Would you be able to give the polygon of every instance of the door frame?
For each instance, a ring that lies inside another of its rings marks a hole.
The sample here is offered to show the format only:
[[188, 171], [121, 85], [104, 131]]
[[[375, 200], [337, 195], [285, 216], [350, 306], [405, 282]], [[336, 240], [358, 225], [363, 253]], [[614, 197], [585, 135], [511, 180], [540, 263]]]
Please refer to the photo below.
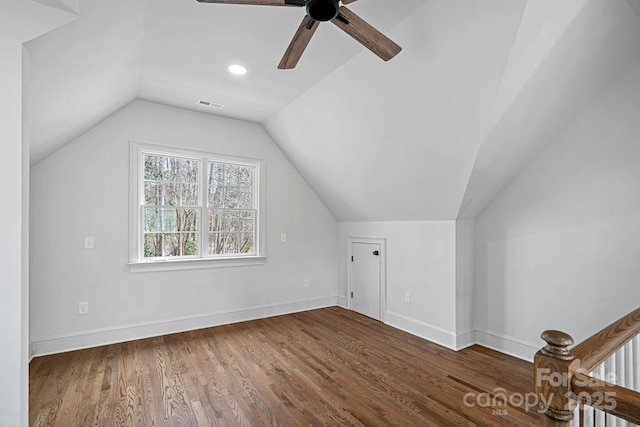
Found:
[[352, 236], [347, 238], [347, 303], [348, 309], [352, 310], [352, 300], [351, 296], [352, 288], [352, 265], [351, 258], [353, 255], [352, 247], [353, 243], [378, 244], [380, 245], [380, 293], [379, 298], [380, 302], [379, 313], [379, 319], [382, 323], [386, 323], [387, 301], [387, 276], [386, 272], [387, 268], [387, 237], [358, 237]]

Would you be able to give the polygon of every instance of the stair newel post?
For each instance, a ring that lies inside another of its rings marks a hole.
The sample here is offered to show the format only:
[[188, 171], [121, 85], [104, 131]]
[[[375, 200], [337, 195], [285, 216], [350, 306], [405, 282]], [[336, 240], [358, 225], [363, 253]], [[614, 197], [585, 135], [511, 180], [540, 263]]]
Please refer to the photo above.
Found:
[[575, 401], [572, 397], [571, 381], [574, 374], [579, 367], [579, 361], [571, 354], [569, 347], [575, 343], [571, 335], [558, 331], [550, 330], [542, 333], [541, 338], [548, 344], [537, 352], [534, 359], [534, 371], [535, 391], [537, 395], [540, 408], [546, 415], [546, 425], [556, 427], [568, 427], [574, 416]]

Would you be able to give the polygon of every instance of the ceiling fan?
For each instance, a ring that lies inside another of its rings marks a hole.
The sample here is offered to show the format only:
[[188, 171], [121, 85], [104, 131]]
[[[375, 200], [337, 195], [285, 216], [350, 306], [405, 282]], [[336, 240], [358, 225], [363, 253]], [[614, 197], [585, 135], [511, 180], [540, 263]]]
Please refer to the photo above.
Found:
[[[306, 7], [306, 14], [278, 66], [279, 69], [294, 69], [311, 39], [320, 22], [330, 21], [386, 62], [398, 54], [402, 48], [354, 13], [344, 6], [340, 6], [340, 0], [197, 0], [204, 3], [242, 4], [251, 5], [290, 6]], [[342, 0], [342, 4], [352, 3], [358, 0]]]

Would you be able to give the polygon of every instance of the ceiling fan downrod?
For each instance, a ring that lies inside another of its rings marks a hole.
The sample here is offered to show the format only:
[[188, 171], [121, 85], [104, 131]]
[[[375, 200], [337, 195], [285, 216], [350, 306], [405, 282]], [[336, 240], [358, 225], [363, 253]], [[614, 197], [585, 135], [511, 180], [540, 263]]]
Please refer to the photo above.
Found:
[[306, 10], [309, 17], [316, 21], [326, 22], [331, 20], [338, 16], [339, 12], [339, 0], [309, 0], [306, 5]]

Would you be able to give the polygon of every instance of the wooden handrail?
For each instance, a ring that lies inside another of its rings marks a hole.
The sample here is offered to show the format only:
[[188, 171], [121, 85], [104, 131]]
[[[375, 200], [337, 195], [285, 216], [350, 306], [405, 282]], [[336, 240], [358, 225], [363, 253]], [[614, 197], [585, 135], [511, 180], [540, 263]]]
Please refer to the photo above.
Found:
[[[560, 331], [545, 331], [540, 337], [548, 344], [536, 354], [534, 360], [534, 368], [535, 388], [541, 407], [547, 415], [547, 426], [568, 427], [574, 416], [574, 410], [578, 401], [631, 422], [640, 423], [640, 392], [609, 384], [586, 375], [640, 333], [640, 307], [595, 334], [571, 350], [569, 348], [573, 343], [572, 337]], [[615, 404], [606, 406], [608, 396]]]
[[604, 328], [572, 349], [572, 354], [581, 361], [581, 368], [590, 373], [595, 367], [599, 365], [611, 355], [640, 333], [640, 307], [624, 317]]
[[572, 380], [572, 391], [579, 400], [581, 396], [597, 396], [597, 399], [589, 398], [589, 402], [582, 402], [594, 408], [608, 413], [635, 424], [640, 424], [640, 393], [617, 385], [609, 384], [604, 381], [588, 376], [584, 379], [576, 380]]

